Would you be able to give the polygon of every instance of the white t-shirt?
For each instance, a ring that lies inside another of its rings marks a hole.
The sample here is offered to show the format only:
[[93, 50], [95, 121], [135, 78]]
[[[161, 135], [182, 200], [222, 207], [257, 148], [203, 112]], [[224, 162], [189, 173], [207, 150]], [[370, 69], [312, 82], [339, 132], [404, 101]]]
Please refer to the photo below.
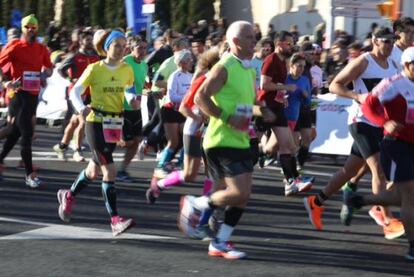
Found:
[[167, 103], [170, 102], [178, 104], [181, 103], [182, 100], [186, 93], [190, 87], [192, 78], [192, 74], [187, 72], [183, 72], [179, 69], [178, 69], [170, 75], [168, 79], [167, 92]]

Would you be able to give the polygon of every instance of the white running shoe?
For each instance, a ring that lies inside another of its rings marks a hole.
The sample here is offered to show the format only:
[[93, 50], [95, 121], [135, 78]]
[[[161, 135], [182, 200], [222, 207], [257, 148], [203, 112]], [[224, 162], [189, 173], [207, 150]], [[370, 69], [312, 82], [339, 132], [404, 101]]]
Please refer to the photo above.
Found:
[[85, 161], [85, 157], [83, 155], [81, 151], [78, 150], [74, 152], [73, 157], [74, 161], [77, 162], [83, 162]]
[[33, 189], [39, 188], [42, 184], [42, 183], [38, 177], [36, 177], [26, 176], [25, 182], [27, 186], [31, 187], [29, 188], [35, 188]]
[[132, 219], [127, 219], [117, 216], [112, 219], [111, 224], [112, 233], [114, 237], [119, 235], [123, 233], [129, 229], [134, 225], [134, 223]]
[[233, 260], [245, 258], [247, 256], [245, 252], [242, 252], [237, 250], [233, 247], [232, 243], [222, 242], [218, 241], [218, 239], [215, 239], [210, 242], [208, 254], [209, 256], [218, 257], [222, 257], [226, 259], [230, 259]]
[[61, 149], [59, 146], [59, 144], [57, 144], [53, 146], [53, 149], [54, 151], [57, 155], [58, 159], [65, 160], [66, 157], [65, 156], [67, 149]]

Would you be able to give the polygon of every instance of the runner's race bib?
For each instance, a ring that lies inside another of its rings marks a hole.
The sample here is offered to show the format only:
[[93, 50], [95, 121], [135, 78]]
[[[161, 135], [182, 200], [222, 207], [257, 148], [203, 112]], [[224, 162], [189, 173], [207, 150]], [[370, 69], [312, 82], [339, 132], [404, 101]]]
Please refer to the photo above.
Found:
[[41, 83], [40, 72], [30, 71], [24, 71], [23, 74], [22, 89], [25, 91], [40, 91]]
[[275, 101], [283, 104], [288, 97], [287, 92], [286, 94], [286, 90], [278, 90], [276, 93], [276, 95], [274, 99]]
[[123, 118], [121, 117], [104, 116], [103, 119], [102, 123], [103, 131], [105, 142], [110, 143], [116, 143], [122, 140], [122, 136], [123, 122]]
[[239, 131], [248, 131], [250, 122], [253, 114], [253, 109], [252, 105], [238, 104], [240, 105], [237, 105], [235, 114], [241, 116], [245, 117], [245, 121], [241, 130]]

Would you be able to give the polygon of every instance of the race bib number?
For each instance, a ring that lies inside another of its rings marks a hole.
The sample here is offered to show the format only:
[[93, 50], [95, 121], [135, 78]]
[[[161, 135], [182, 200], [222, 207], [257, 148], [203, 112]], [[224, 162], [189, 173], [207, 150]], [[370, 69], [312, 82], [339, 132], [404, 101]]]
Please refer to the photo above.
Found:
[[119, 117], [115, 117], [105, 116], [102, 121], [103, 131], [105, 142], [110, 143], [116, 143], [122, 140], [122, 136], [123, 122], [123, 118]]
[[286, 91], [284, 90], [278, 90], [276, 93], [276, 95], [274, 99], [275, 101], [280, 103], [284, 103], [284, 102], [287, 97]]
[[248, 105], [241, 104], [237, 105], [235, 114], [241, 116], [245, 117], [245, 121], [243, 125], [242, 131], [248, 131], [250, 123], [253, 113], [253, 109], [252, 105]]
[[23, 74], [22, 89], [25, 91], [40, 91], [41, 84], [40, 73], [41, 72], [29, 71], [24, 71]]

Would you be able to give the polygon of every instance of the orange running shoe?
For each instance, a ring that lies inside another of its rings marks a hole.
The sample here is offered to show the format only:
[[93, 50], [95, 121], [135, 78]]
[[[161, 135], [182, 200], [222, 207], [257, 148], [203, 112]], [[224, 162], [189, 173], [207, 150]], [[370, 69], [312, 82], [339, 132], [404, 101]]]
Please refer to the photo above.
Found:
[[380, 226], [384, 227], [386, 225], [385, 223], [383, 214], [379, 206], [373, 206], [368, 212], [371, 218]]
[[312, 225], [318, 230], [322, 230], [322, 228], [323, 228], [321, 219], [324, 208], [315, 204], [316, 195], [312, 195], [314, 196], [309, 196], [304, 198], [303, 201], [304, 201], [304, 205], [308, 213], [308, 215]]
[[397, 219], [393, 218], [394, 219], [391, 219], [389, 224], [383, 227], [383, 228], [385, 239], [392, 240], [397, 238], [405, 234], [404, 226], [403, 226], [402, 222]]

